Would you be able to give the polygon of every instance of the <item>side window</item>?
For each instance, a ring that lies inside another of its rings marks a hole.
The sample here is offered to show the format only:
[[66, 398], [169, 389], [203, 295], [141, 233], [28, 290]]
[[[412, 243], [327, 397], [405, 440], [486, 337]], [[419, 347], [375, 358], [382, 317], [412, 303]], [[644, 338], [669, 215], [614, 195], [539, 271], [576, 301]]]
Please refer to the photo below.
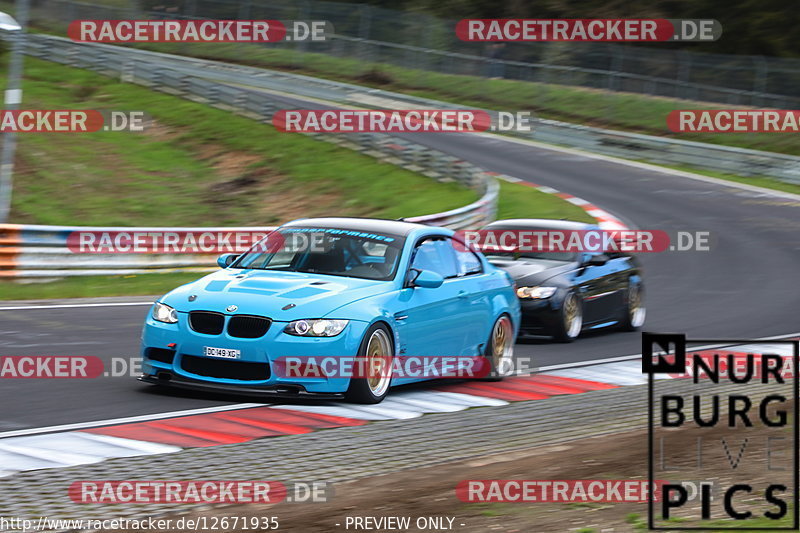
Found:
[[457, 277], [458, 273], [453, 248], [448, 240], [438, 239], [440, 240], [427, 240], [416, 247], [414, 258], [411, 265], [412, 269], [433, 271], [441, 275], [445, 278]]
[[459, 241], [451, 240], [455, 253], [459, 277], [474, 274], [482, 273], [483, 271], [482, 265], [477, 255], [469, 249], [468, 249], [466, 245]]

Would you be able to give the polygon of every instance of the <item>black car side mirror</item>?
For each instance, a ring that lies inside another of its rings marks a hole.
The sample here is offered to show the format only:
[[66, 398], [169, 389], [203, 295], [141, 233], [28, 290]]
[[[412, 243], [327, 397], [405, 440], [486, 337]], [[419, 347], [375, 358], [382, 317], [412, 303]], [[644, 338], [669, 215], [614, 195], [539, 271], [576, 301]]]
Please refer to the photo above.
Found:
[[591, 256], [582, 263], [587, 266], [601, 266], [607, 263], [611, 259], [607, 255], [603, 254], [597, 254]]

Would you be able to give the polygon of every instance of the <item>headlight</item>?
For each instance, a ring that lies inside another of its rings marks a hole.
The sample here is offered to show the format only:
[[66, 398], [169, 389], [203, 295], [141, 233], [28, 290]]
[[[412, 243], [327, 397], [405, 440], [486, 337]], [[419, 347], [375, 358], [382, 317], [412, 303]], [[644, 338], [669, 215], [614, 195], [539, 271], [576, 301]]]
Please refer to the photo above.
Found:
[[341, 333], [349, 321], [345, 320], [317, 319], [305, 319], [291, 322], [284, 328], [284, 332], [290, 335], [312, 337], [332, 337]]
[[533, 287], [519, 287], [516, 291], [517, 296], [522, 299], [545, 299], [551, 297], [557, 291], [557, 287], [535, 286]]
[[178, 321], [177, 313], [174, 308], [159, 302], [156, 302], [154, 307], [152, 311], [152, 317], [154, 320], [166, 323], [177, 323]]

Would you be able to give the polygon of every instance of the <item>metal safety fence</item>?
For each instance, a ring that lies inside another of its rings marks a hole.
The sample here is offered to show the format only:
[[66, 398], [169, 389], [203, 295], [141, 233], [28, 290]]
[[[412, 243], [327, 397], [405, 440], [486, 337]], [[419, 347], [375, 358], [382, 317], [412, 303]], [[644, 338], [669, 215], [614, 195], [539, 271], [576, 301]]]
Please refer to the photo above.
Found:
[[[239, 46], [239, 57], [246, 57], [256, 46], [294, 54], [287, 61], [302, 67], [307, 52], [354, 60], [351, 66], [357, 73], [368, 74], [375, 64], [391, 65], [408, 69], [409, 82], [419, 81], [430, 73], [456, 74], [484, 78], [494, 77], [540, 83], [591, 88], [611, 92], [624, 92], [731, 105], [746, 105], [795, 109], [800, 103], [796, 88], [800, 83], [800, 59], [691, 52], [666, 48], [626, 46], [613, 43], [548, 42], [492, 44], [462, 42], [455, 36], [455, 21], [421, 13], [400, 11], [373, 5], [317, 0], [138, 0], [101, 4], [72, 0], [34, 0], [32, 7], [32, 22], [37, 26], [62, 31], [70, 21], [79, 19], [172, 18], [327, 20], [334, 26], [335, 34], [324, 42], [309, 43], [301, 41]], [[11, 2], [2, 0], [0, 6], [13, 10]], [[204, 49], [203, 54], [214, 54], [212, 49]]]
[[[263, 91], [314, 98], [338, 105], [380, 109], [427, 108], [442, 109], [466, 109], [465, 106], [313, 77], [246, 66], [117, 46], [75, 43], [65, 38], [32, 34], [27, 51], [30, 55], [111, 75], [121, 75], [123, 80], [139, 80], [154, 87], [184, 93], [190, 89], [215, 105], [239, 108], [243, 105], [266, 120], [275, 110], [291, 108], [294, 104], [284, 96], [265, 100]], [[659, 164], [690, 167], [744, 176], [765, 176], [790, 183], [800, 183], [800, 157], [790, 155], [618, 131], [544, 119], [534, 119], [531, 132], [507, 132], [525, 139], [585, 150], [594, 153]], [[352, 134], [350, 138], [361, 137], [363, 142], [374, 146], [399, 144], [381, 134]], [[436, 155], [435, 164], [452, 166], [449, 156]], [[258, 102], [249, 100], [254, 93]], [[496, 111], [486, 110], [493, 116]], [[420, 147], [409, 152], [424, 150]]]
[[[190, 253], [78, 253], [69, 244], [70, 236], [82, 232], [108, 233], [125, 232], [140, 234], [174, 232], [206, 232], [269, 231], [272, 227], [240, 228], [117, 228], [22, 225], [0, 224], [0, 278], [45, 278], [84, 275], [125, 275], [151, 272], [200, 271], [213, 270], [216, 254]], [[273, 114], [279, 109], [289, 109], [293, 106], [269, 93], [250, 88], [239, 87], [190, 75], [154, 62], [134, 61], [121, 50], [121, 57], [106, 48], [82, 45], [83, 51], [65, 47], [48, 47], [46, 38], [33, 36], [27, 53], [64, 64], [88, 69], [239, 114], [263, 122], [271, 122]], [[433, 149], [398, 138], [369, 133], [347, 134], [341, 133], [312, 136], [444, 182], [457, 182], [479, 193], [478, 200], [466, 206], [444, 212], [406, 218], [407, 221], [458, 229], [483, 226], [494, 219], [500, 189], [494, 176], [473, 165]]]

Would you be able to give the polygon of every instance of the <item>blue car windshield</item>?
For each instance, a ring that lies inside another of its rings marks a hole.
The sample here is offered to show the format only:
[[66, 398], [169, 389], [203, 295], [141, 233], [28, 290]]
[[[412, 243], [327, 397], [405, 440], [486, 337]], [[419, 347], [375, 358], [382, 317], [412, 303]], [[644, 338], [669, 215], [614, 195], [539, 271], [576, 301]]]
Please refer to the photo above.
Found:
[[299, 272], [305, 273], [320, 274], [386, 281], [394, 278], [405, 237], [339, 228], [290, 227], [277, 230], [255, 245], [232, 264], [234, 268]]

